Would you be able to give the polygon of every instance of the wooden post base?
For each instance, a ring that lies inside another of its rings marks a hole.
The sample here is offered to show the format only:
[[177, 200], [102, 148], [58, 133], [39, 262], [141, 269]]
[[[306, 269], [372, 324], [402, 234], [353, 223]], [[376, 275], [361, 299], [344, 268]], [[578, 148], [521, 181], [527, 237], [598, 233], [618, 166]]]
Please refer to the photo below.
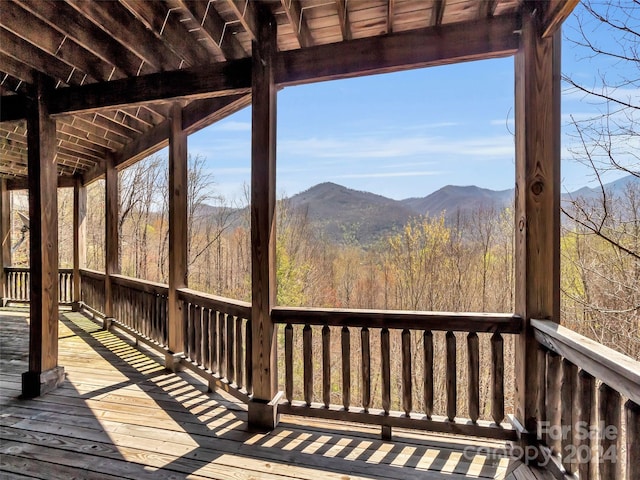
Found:
[[55, 389], [63, 383], [65, 379], [64, 367], [60, 366], [54, 368], [41, 373], [29, 371], [22, 374], [22, 398], [34, 398], [45, 394]]
[[103, 329], [106, 331], [111, 331], [113, 320], [114, 322], [114, 318], [110, 317], [104, 317], [103, 322]]
[[174, 353], [167, 351], [165, 353], [165, 368], [171, 372], [176, 373], [182, 371], [182, 367], [181, 362], [182, 353]]
[[79, 301], [80, 302], [73, 302], [71, 306], [73, 312], [78, 312], [82, 311], [83, 307], [83, 302]]
[[254, 431], [270, 431], [274, 429], [279, 422], [279, 416], [277, 407], [284, 395], [283, 391], [279, 391], [271, 401], [267, 402], [256, 400], [251, 400], [248, 405], [248, 420], [249, 428]]

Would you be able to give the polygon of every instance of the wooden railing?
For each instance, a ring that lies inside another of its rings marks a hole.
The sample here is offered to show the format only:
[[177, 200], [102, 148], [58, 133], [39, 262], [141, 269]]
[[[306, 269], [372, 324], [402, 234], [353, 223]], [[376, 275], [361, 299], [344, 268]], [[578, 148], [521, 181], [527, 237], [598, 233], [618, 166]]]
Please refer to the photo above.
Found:
[[215, 296], [184, 288], [178, 290], [178, 299], [183, 302], [184, 322], [184, 356], [194, 366], [211, 371], [213, 375], [210, 384], [214, 388], [222, 388], [247, 402], [252, 391], [251, 346], [251, 307], [248, 303]]
[[103, 315], [105, 307], [105, 274], [101, 272], [85, 269], [80, 270], [81, 284], [81, 300], [86, 308], [97, 314]]
[[[640, 479], [640, 363], [622, 354], [550, 321], [531, 320], [535, 335], [541, 347], [540, 362], [541, 368], [539, 408], [540, 415], [539, 434], [548, 448], [545, 452], [558, 468], [562, 467], [569, 474], [577, 473], [580, 479], [599, 478], [605, 480]], [[620, 415], [623, 399], [627, 399], [624, 405], [624, 415]], [[623, 453], [626, 449], [626, 462], [623, 462]]]
[[[5, 267], [6, 283], [5, 299], [9, 301], [22, 302], [30, 302], [30, 269], [26, 267]], [[60, 304], [70, 304], [73, 300], [73, 269], [58, 269], [58, 300]]]
[[113, 307], [113, 314], [115, 319], [125, 326], [162, 346], [167, 345], [167, 317], [168, 285], [117, 275], [112, 275]]
[[[503, 334], [516, 334], [522, 330], [522, 321], [518, 316], [503, 314], [463, 314], [352, 310], [275, 308], [272, 313], [275, 323], [286, 325], [280, 334], [278, 348], [283, 350], [285, 403], [279, 406], [280, 413], [328, 418], [382, 425], [383, 437], [390, 437], [392, 426], [515, 440], [516, 432], [504, 422], [504, 361]], [[482, 399], [489, 404], [493, 422], [480, 419], [480, 343], [478, 334], [490, 336], [488, 340], [491, 369], [489, 398]], [[466, 419], [458, 418], [458, 377], [459, 363], [458, 340], [454, 332], [466, 332], [467, 404]], [[434, 331], [444, 335], [444, 358], [434, 358]], [[434, 411], [434, 396], [447, 395], [445, 412]], [[435, 380], [434, 362], [444, 366], [444, 384]], [[392, 376], [391, 365], [399, 361], [398, 375]], [[338, 372], [333, 372], [332, 363], [338, 358]], [[341, 400], [341, 404], [331, 403], [336, 396]], [[351, 404], [355, 396], [359, 397], [356, 407]], [[373, 394], [376, 389], [379, 393], [376, 399]], [[402, 411], [393, 410], [396, 404]], [[417, 396], [415, 390], [421, 390], [421, 395]], [[373, 408], [377, 402], [381, 408]], [[358, 395], [353, 395], [356, 386]]]

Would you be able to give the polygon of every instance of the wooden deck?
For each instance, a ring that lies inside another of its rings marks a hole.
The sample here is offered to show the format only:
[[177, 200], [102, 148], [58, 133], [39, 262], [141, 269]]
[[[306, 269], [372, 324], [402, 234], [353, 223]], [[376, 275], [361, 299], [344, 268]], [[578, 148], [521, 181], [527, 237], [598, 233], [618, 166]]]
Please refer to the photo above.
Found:
[[380, 441], [379, 430], [366, 427], [290, 417], [284, 417], [276, 430], [267, 434], [247, 431], [246, 407], [218, 394], [207, 393], [207, 386], [188, 372], [177, 374], [167, 373], [159, 360], [111, 333], [103, 331], [93, 320], [79, 313], [63, 312], [60, 324], [60, 364], [65, 367], [67, 379], [63, 387], [41, 398], [30, 400], [19, 399], [22, 372], [27, 370], [28, 346], [28, 313], [25, 309], [13, 308], [0, 311], [0, 478], [93, 479], [268, 479], [430, 479], [487, 478], [534, 479], [550, 478], [545, 472], [533, 471], [504, 455], [505, 445], [498, 442], [447, 437], [395, 430], [393, 442]]

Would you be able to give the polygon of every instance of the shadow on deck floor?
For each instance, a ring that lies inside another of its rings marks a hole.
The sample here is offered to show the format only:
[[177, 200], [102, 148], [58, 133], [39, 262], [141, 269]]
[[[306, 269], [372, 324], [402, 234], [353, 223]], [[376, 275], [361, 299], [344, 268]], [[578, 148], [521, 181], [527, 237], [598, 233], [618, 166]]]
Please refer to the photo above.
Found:
[[552, 478], [545, 472], [532, 470], [505, 456], [505, 443], [394, 430], [394, 441], [380, 441], [378, 429], [330, 421], [285, 417], [275, 431], [266, 434], [248, 431], [246, 420], [246, 407], [220, 394], [208, 393], [206, 384], [186, 371], [176, 374], [165, 372], [160, 359], [139, 350], [121, 338], [103, 330], [93, 320], [82, 314], [67, 312], [61, 313], [59, 363], [65, 367], [67, 380], [61, 388], [43, 397], [32, 400], [19, 400], [22, 373], [27, 370], [28, 348], [28, 311], [24, 309], [2, 309], [0, 313], [0, 455], [1, 478], [92, 479], [267, 479], [404, 479], [435, 479], [484, 478], [535, 479]]

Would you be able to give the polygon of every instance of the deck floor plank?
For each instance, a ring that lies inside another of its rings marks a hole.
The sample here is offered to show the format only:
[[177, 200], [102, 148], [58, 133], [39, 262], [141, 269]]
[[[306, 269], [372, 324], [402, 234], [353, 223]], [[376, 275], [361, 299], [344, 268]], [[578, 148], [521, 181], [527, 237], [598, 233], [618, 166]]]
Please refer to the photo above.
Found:
[[254, 479], [276, 480], [293, 479], [316, 480], [394, 479], [413, 480], [481, 478], [535, 478], [525, 465], [518, 465], [507, 457], [504, 442], [397, 430], [392, 441], [381, 441], [379, 428], [328, 421], [285, 417], [277, 428], [268, 434], [251, 432], [247, 426], [246, 406], [223, 394], [207, 392], [207, 385], [188, 371], [175, 374], [165, 371], [159, 358], [145, 352], [119, 337], [103, 330], [91, 319], [79, 313], [66, 312], [61, 315], [59, 363], [65, 367], [67, 379], [63, 386], [43, 397], [30, 400], [19, 399], [21, 375], [26, 369], [28, 342], [28, 319], [24, 312], [2, 310], [0, 314], [0, 478], [81, 478], [172, 479], [177, 478], [245, 480]]

